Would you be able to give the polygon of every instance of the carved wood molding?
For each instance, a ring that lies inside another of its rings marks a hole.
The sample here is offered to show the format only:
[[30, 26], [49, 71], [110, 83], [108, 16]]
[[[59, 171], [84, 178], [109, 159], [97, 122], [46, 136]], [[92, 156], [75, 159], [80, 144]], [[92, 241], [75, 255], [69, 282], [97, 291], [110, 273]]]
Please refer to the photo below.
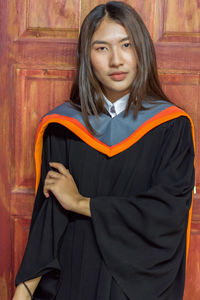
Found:
[[16, 27], [14, 41], [27, 41], [31, 40], [40, 41], [49, 41], [53, 40], [65, 42], [69, 39], [77, 39], [79, 30], [80, 16], [80, 1], [76, 0], [71, 1], [63, 0], [53, 0], [49, 1], [33, 0], [19, 0], [15, 2], [15, 13], [16, 11], [15, 21]]
[[65, 70], [57, 69], [50, 69], [46, 65], [44, 69], [36, 69], [28, 67], [21, 68], [18, 66], [14, 66], [15, 84], [16, 88], [13, 109], [13, 114], [12, 118], [13, 122], [12, 131], [13, 131], [12, 152], [12, 163], [13, 161], [12, 172], [11, 199], [11, 215], [17, 215], [22, 211], [29, 216], [34, 197], [35, 172], [34, 169], [34, 138], [40, 118], [46, 113], [58, 105], [68, 100], [73, 79], [75, 74], [75, 70], [70, 68]]
[[184, 43], [182, 42], [190, 43], [200, 43], [200, 38], [199, 17], [198, 10], [199, 12], [198, 4], [196, 0], [187, 1], [181, 0], [183, 1], [177, 0], [156, 0], [156, 18], [155, 22], [156, 22], [155, 28], [156, 28], [154, 35], [154, 42]]

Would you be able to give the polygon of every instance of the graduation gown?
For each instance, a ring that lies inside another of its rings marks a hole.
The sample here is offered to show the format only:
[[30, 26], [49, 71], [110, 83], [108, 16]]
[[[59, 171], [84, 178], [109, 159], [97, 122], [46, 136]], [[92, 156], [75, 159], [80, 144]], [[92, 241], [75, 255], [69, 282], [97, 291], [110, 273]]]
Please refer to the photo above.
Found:
[[[139, 112], [137, 119], [133, 119], [132, 109], [125, 118], [123, 112], [113, 118], [103, 113], [97, 118], [90, 116], [90, 122], [98, 133], [96, 137], [92, 136], [85, 127], [81, 113], [73, 108], [69, 103], [65, 103], [44, 116], [38, 128], [35, 151], [36, 163], [36, 196], [28, 242], [22, 262], [16, 278], [16, 284], [40, 276], [42, 278], [34, 294], [34, 299], [85, 300], [181, 300], [183, 295], [186, 263], [186, 253], [188, 249], [191, 218], [192, 191], [194, 184], [194, 161], [193, 128], [191, 119], [184, 111], [164, 101], [159, 101], [155, 104], [143, 103], [148, 109]], [[49, 161], [59, 162], [69, 169], [77, 185], [80, 194], [90, 198], [91, 218], [64, 209], [52, 194], [47, 200], [43, 194], [43, 184], [47, 173], [50, 169]]]

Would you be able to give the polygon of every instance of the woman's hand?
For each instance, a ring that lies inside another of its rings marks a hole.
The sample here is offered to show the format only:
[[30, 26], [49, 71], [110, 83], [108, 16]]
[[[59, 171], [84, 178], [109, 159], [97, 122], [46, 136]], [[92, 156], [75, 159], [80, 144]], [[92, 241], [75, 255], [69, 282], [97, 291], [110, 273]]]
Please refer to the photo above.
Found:
[[58, 170], [58, 172], [52, 170], [48, 172], [45, 181], [43, 190], [45, 197], [49, 198], [49, 192], [52, 192], [56, 198], [60, 203], [66, 210], [74, 211], [74, 212], [88, 216], [91, 216], [89, 202], [90, 204], [90, 198], [83, 197], [79, 192], [77, 188], [76, 184], [68, 169], [65, 168], [63, 164], [55, 162], [51, 162], [50, 166]]

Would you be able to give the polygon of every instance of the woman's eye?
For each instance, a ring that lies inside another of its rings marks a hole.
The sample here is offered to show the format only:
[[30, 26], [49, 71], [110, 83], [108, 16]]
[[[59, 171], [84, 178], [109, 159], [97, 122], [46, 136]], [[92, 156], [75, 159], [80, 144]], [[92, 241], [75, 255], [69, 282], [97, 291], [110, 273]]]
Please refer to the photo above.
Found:
[[102, 52], [106, 51], [106, 47], [105, 47], [101, 46], [103, 47], [98, 47], [96, 50], [100, 52]]
[[128, 48], [131, 46], [131, 43], [127, 43], [123, 44], [123, 47]]

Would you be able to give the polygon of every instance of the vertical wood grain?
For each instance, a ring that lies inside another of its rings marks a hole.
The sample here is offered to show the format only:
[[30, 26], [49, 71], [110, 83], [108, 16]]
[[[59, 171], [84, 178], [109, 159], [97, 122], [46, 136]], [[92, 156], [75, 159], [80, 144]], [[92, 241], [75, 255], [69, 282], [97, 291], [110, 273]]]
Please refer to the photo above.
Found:
[[189, 34], [198, 33], [199, 35], [200, 23], [200, 7], [198, 1], [194, 0], [187, 1], [183, 0], [165, 0], [165, 9], [166, 13], [165, 20], [165, 31], [170, 32], [178, 32], [184, 34]]
[[13, 251], [13, 276], [13, 280], [12, 284], [14, 288], [14, 279], [16, 275], [21, 262], [22, 256], [23, 252], [24, 253], [26, 245], [28, 238], [30, 223], [30, 217], [14, 217], [13, 219], [12, 217], [13, 225]]
[[200, 223], [199, 219], [200, 215], [200, 197], [195, 197], [193, 212], [193, 218], [191, 234], [190, 246], [188, 259], [186, 277], [186, 283], [185, 287], [184, 300], [198, 300], [199, 298], [200, 283], [199, 279], [200, 273], [200, 250], [199, 252], [200, 246]]
[[57, 29], [61, 28], [64, 29], [66, 28], [71, 29], [77, 29], [78, 31], [79, 26], [80, 0], [70, 0], [66, 1], [60, 0], [48, 0], [44, 1], [38, 0], [29, 0], [27, 10], [27, 27], [30, 28], [38, 27], [40, 28]]
[[1, 239], [0, 248], [0, 299], [8, 300], [11, 296], [11, 291], [10, 287], [12, 270], [11, 263], [11, 243], [10, 220], [10, 192], [9, 188], [11, 179], [10, 170], [12, 165], [10, 158], [11, 151], [9, 146], [11, 138], [11, 129], [10, 125], [11, 121], [9, 117], [11, 112], [11, 108], [9, 102], [10, 95], [9, 84], [10, 77], [9, 74], [8, 57], [8, 53], [7, 49], [9, 44], [9, 38], [6, 30], [7, 26], [8, 10], [8, 5], [7, 1], [0, 0], [0, 69], [1, 75], [0, 79], [1, 83], [0, 88], [0, 157], [0, 241]]
[[16, 91], [15, 104], [13, 108], [14, 140], [14, 155], [13, 160], [15, 163], [15, 181], [12, 189], [34, 188], [35, 177], [34, 174], [34, 158], [33, 156], [36, 131], [37, 127], [42, 116], [55, 107], [69, 99], [69, 97], [72, 81], [74, 77], [74, 70], [56, 70], [46, 69], [42, 70], [28, 69], [22, 69], [16, 68]]

